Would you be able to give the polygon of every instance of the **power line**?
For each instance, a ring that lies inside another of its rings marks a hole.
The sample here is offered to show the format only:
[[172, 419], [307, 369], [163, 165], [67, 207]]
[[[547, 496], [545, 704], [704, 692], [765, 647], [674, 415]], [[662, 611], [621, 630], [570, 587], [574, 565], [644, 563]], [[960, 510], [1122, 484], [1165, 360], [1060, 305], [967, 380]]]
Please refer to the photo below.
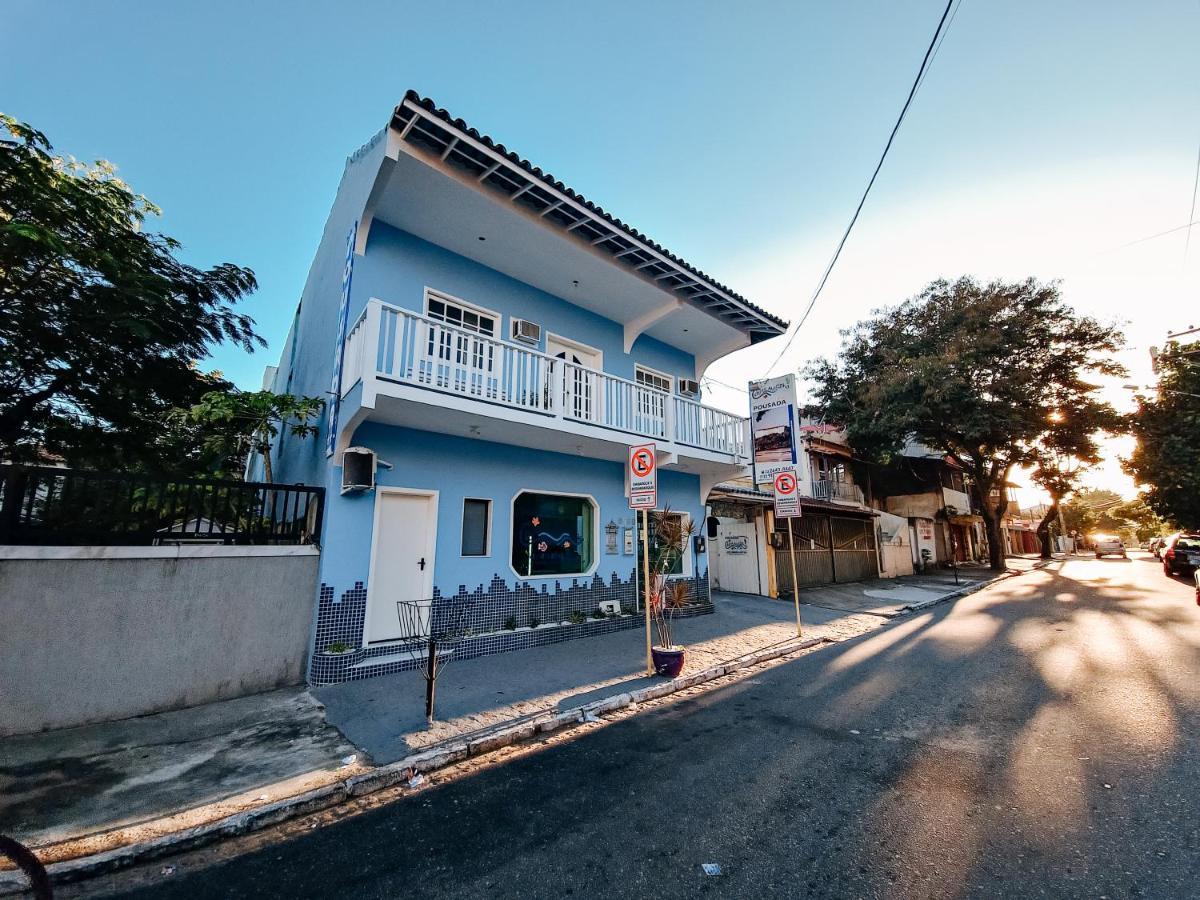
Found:
[[851, 219], [804, 312], [792, 331], [780, 353], [767, 371], [768, 376], [790, 347], [814, 306], [836, 263], [860, 214], [897, 134], [931, 62], [951, 9], [955, 0], [948, 0], [901, 111], [890, 134], [884, 149]]
[[1165, 236], [1187, 229], [1190, 231], [1192, 225], [1200, 224], [1200, 220], [1192, 220], [1185, 224], [1154, 234], [1128, 242], [1112, 249], [1117, 250], [1122, 249]]
[[1186, 261], [1190, 244], [1191, 230], [1192, 225], [1194, 224], [1197, 195], [1197, 188], [1200, 187], [1200, 148], [1198, 148], [1197, 158], [1194, 179], [1190, 213], [1188, 217], [1189, 221], [1185, 243], [1184, 260]]

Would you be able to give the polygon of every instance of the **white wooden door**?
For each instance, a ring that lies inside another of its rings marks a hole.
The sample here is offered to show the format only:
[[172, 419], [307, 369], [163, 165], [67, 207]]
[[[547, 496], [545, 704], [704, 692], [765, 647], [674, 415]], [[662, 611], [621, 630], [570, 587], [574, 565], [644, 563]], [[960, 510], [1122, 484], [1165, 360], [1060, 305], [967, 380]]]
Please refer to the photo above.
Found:
[[601, 400], [598, 374], [593, 374], [601, 369], [601, 355], [598, 351], [548, 335], [547, 340], [547, 354], [569, 365], [561, 365], [562, 371], [556, 373], [555, 379], [561, 390], [559, 402], [565, 416], [584, 421], [598, 421], [600, 417], [599, 405]]
[[719, 590], [743, 593], [758, 594], [763, 592], [759, 576], [759, 553], [757, 529], [754, 523], [738, 522], [722, 522], [718, 525], [717, 538], [710, 545], [710, 552], [714, 550]]
[[428, 610], [432, 600], [437, 503], [437, 494], [378, 488], [377, 492], [371, 564], [369, 579], [365, 641], [370, 644], [412, 637], [414, 628], [404, 628], [396, 601], [417, 601], [424, 604], [415, 630], [428, 629]]

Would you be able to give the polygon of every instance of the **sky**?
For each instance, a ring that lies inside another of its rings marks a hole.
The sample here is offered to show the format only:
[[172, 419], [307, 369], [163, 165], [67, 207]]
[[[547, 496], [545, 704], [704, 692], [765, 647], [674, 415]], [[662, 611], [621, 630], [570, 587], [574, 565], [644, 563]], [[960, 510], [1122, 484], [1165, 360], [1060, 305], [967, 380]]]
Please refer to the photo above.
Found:
[[[942, 0], [894, 2], [481, 3], [151, 2], [66, 3], [49, 0], [6, 0], [0, 7], [0, 109], [45, 131], [60, 153], [115, 162], [123, 178], [165, 210], [155, 227], [184, 242], [183, 258], [199, 266], [231, 261], [254, 269], [261, 287], [244, 305], [270, 347], [251, 356], [225, 346], [209, 362], [244, 387], [257, 389], [264, 365], [275, 363], [348, 154], [383, 126], [406, 89], [415, 88], [758, 304], [791, 320], [805, 307], [879, 156], [943, 8]], [[1200, 138], [1200, 89], [1194, 77], [1200, 2], [957, 2], [953, 20], [829, 284], [777, 373], [837, 352], [840, 331], [879, 307], [900, 302], [938, 276], [1060, 279], [1065, 298], [1083, 312], [1123, 324], [1130, 377], [1105, 387], [1112, 401], [1128, 405], [1131, 394], [1118, 385], [1150, 382], [1149, 350], [1170, 331], [1199, 321], [1200, 226], [1185, 255], [1186, 231], [1131, 243], [1187, 224]], [[744, 410], [744, 384], [774, 358], [765, 348], [733, 354], [709, 369], [708, 396], [714, 404]], [[1115, 441], [1105, 465], [1088, 476], [1089, 484], [1133, 492], [1116, 459], [1129, 445]]]

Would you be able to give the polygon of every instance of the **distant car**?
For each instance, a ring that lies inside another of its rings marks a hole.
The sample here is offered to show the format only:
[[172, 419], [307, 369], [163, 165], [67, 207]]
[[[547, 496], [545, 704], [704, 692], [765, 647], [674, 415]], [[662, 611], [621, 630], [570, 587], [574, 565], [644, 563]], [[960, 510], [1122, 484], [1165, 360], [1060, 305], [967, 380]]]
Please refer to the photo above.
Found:
[[1169, 577], [1179, 574], [1190, 574], [1200, 568], [1200, 534], [1186, 533], [1177, 533], [1167, 538], [1161, 554], [1163, 564], [1164, 574]]
[[1095, 539], [1094, 546], [1095, 557], [1098, 559], [1106, 555], [1116, 555], [1126, 559], [1127, 556], [1125, 546], [1119, 538], [1102, 537]]
[[1155, 537], [1149, 542], [1149, 546], [1148, 548], [1155, 558], [1156, 559], [1161, 559], [1161, 550], [1165, 542], [1164, 538], [1160, 537]]

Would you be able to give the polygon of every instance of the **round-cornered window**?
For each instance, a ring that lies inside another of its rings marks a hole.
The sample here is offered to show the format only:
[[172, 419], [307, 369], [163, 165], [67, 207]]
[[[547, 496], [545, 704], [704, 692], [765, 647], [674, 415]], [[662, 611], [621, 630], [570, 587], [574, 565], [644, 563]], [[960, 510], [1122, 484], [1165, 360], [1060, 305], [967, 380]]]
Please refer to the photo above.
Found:
[[592, 567], [594, 550], [593, 539], [596, 514], [594, 503], [589, 497], [581, 496], [522, 492], [514, 498], [511, 561], [514, 571], [525, 577], [583, 574]]

